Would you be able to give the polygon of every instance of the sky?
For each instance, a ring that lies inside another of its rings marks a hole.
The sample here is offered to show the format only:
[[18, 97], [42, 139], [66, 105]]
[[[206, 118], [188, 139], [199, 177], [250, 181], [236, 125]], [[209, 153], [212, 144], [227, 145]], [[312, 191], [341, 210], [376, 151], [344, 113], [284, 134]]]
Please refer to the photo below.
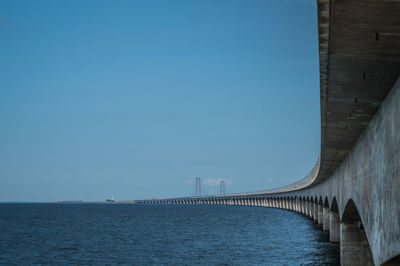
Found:
[[2, 0], [0, 4], [0, 201], [40, 201], [75, 200], [102, 201], [113, 196], [117, 200], [126, 200], [188, 196], [195, 195], [195, 176], [201, 177], [203, 194], [219, 194], [219, 180], [224, 179], [227, 193], [255, 191], [289, 184], [305, 176], [314, 166], [320, 152], [320, 120], [317, 18], [316, 1], [262, 0], [148, 0], [26, 1]]

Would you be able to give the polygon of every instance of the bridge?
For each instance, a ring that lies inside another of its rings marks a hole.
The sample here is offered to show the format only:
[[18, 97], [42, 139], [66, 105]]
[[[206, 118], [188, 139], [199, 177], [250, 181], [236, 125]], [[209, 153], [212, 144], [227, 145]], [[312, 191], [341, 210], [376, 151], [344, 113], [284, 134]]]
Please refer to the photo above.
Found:
[[187, 197], [168, 199], [137, 201], [143, 203], [172, 204], [212, 204], [254, 206], [278, 208], [299, 212], [310, 217], [324, 230], [329, 231], [330, 241], [340, 243], [341, 265], [400, 265], [400, 79], [400, 0], [317, 0], [318, 14], [321, 126], [321, 147], [319, 159], [308, 175], [293, 184], [279, 188], [248, 193], [242, 193], [219, 196]]

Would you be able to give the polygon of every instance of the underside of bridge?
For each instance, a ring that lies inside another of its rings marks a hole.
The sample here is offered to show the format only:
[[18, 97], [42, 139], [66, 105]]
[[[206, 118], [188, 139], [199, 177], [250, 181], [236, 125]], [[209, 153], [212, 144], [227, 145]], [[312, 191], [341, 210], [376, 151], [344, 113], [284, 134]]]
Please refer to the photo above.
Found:
[[300, 181], [286, 187], [254, 193], [242, 193], [223, 196], [210, 196], [144, 201], [144, 203], [191, 204], [211, 204], [257, 206], [287, 209], [307, 215], [323, 230], [329, 231], [331, 242], [340, 242], [341, 265], [400, 265], [400, 175], [400, 0], [317, 0], [318, 10], [318, 29], [319, 41], [321, 116], [321, 151], [318, 163], [308, 175]]
[[399, 77], [400, 69], [400, 2], [391, 0], [318, 0], [320, 63], [321, 103], [321, 163], [317, 183], [323, 182], [342, 162], [371, 120]]

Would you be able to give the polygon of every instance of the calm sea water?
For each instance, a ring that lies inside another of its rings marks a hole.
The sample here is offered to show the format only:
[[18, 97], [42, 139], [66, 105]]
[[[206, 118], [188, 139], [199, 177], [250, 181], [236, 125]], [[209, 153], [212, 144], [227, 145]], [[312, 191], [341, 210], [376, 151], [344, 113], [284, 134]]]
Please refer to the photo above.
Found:
[[299, 214], [283, 210], [255, 207], [204, 205], [145, 205], [133, 204], [129, 205], [117, 204], [0, 204], [0, 264], [58, 264], [87, 264], [173, 265], [339, 265], [339, 245], [328, 242], [328, 234], [317, 228], [313, 221]]

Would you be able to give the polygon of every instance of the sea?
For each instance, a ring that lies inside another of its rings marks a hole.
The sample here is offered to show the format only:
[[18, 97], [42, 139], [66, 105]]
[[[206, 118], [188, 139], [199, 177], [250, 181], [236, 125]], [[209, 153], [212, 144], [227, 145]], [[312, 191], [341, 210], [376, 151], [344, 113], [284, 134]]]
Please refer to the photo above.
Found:
[[96, 204], [92, 203], [2, 203], [0, 207], [0, 265], [182, 265], [340, 265], [339, 244], [329, 243], [329, 234], [321, 229], [310, 219], [300, 214], [285, 210], [260, 207], [206, 205], [119, 204], [115, 203]]

